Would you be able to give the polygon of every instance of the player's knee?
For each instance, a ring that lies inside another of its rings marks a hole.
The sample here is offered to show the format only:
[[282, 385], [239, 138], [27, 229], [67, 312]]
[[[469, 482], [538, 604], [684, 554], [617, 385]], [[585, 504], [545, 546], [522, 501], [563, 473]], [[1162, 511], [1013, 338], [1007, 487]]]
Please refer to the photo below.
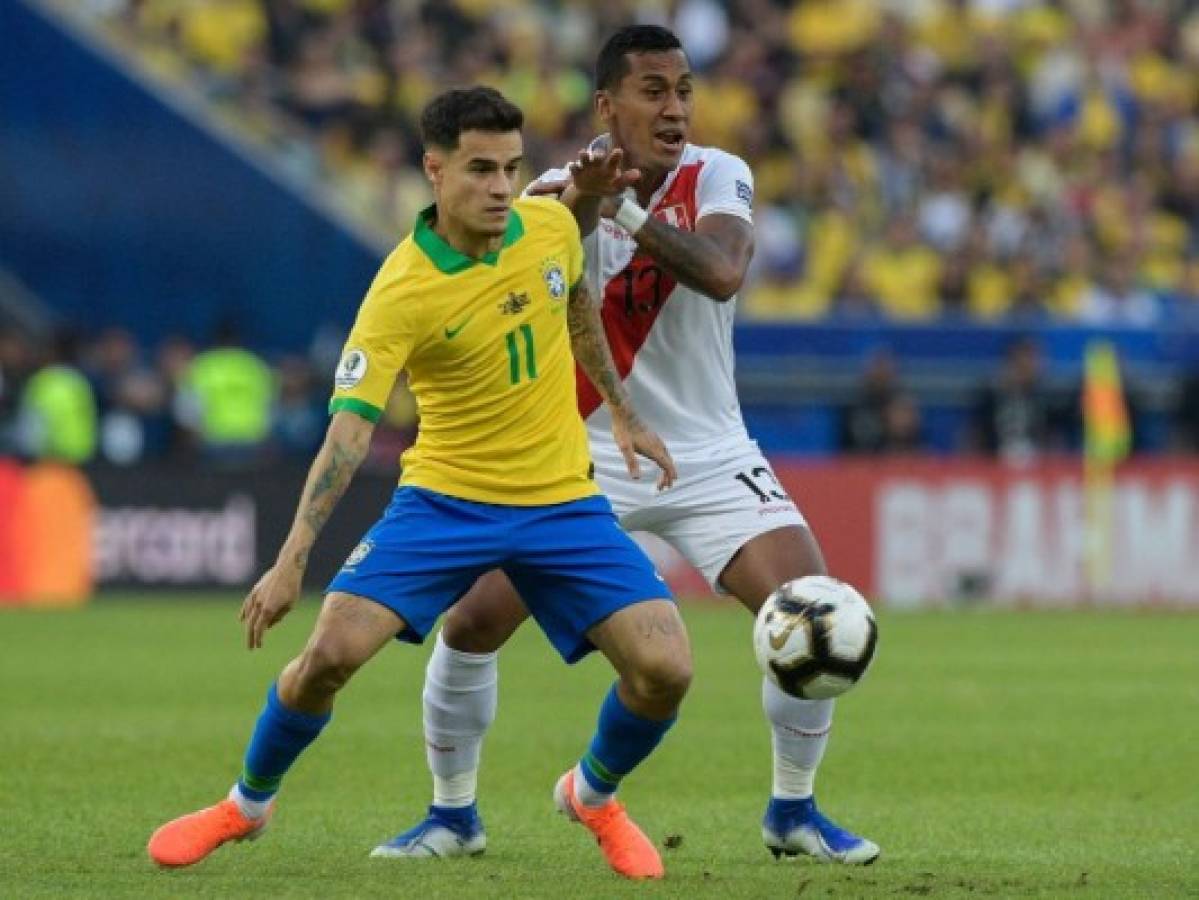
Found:
[[626, 682], [639, 701], [649, 706], [660, 708], [676, 708], [686, 695], [692, 680], [692, 669], [690, 657], [685, 655], [673, 656], [662, 654], [642, 661], [626, 678]]
[[328, 695], [336, 693], [349, 681], [361, 663], [344, 643], [334, 638], [321, 637], [312, 641], [306, 648], [299, 661], [298, 674], [302, 690], [306, 693]]
[[497, 651], [511, 635], [515, 626], [494, 616], [471, 608], [467, 605], [459, 604], [450, 609], [442, 623], [442, 637], [446, 644], [454, 650], [467, 653], [489, 653]]

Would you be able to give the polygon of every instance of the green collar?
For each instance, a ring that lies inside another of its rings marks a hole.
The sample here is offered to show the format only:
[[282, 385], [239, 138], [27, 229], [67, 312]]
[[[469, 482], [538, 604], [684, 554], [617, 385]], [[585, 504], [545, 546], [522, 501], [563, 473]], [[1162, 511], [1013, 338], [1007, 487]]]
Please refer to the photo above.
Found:
[[[414, 241], [442, 273], [449, 275], [463, 271], [480, 262], [493, 266], [498, 262], [499, 251], [490, 252], [478, 259], [467, 256], [451, 246], [432, 229], [431, 224], [435, 217], [436, 209], [435, 203], [421, 211], [418, 215], [413, 234]], [[514, 207], [511, 211], [501, 248], [509, 247], [522, 237], [524, 233], [523, 221]]]

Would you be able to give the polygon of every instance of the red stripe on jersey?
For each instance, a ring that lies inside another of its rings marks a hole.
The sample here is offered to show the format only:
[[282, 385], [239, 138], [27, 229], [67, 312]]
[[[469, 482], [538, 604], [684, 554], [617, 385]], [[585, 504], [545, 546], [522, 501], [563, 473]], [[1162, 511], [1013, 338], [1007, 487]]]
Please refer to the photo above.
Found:
[[[617, 371], [622, 381], [631, 372], [636, 355], [647, 339], [658, 316], [677, 285], [677, 279], [657, 265], [651, 257], [637, 250], [626, 267], [610, 279], [605, 286], [601, 309], [601, 318]], [[693, 230], [697, 212], [696, 189], [703, 161], [680, 166], [671, 186], [651, 211], [655, 217], [684, 230]], [[581, 368], [576, 366], [577, 397], [580, 414], [585, 419], [601, 405], [602, 399]]]

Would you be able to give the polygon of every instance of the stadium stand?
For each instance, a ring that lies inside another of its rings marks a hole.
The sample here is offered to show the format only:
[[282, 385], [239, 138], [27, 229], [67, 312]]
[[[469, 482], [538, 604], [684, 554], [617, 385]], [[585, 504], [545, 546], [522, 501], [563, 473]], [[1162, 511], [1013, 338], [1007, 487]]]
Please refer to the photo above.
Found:
[[[754, 0], [684, 2], [635, 5], [641, 16], [666, 20], [681, 33], [698, 72], [696, 139], [745, 155], [757, 172], [760, 240], [757, 288], [745, 299], [747, 315], [772, 318], [880, 315], [900, 320], [928, 320], [942, 314], [982, 320], [1067, 321], [1142, 327], [1193, 314], [1199, 289], [1194, 227], [1199, 210], [1199, 129], [1194, 121], [1199, 55], [1199, 13], [1180, 3], [996, 2], [817, 0], [796, 4]], [[229, 0], [202, 3], [108, 0], [90, 7], [145, 57], [199, 81], [212, 100], [237, 107], [248, 121], [276, 122], [317, 170], [335, 175], [362, 212], [394, 232], [404, 230], [427, 194], [419, 172], [414, 116], [436, 85], [481, 80], [496, 84], [529, 110], [532, 169], [560, 159], [591, 137], [589, 64], [594, 36], [634, 15], [634, 4]]]
[[[1050, 408], [1073, 410], [1084, 343], [1097, 330], [1115, 339], [1128, 371], [1139, 450], [1163, 450], [1193, 442], [1194, 329], [1199, 325], [1199, 12], [1186, 3], [1011, 0], [812, 0], [799, 4], [757, 0], [612, 3], [340, 0], [90, 0], [82, 4], [4, 0], [66, 13], [160, 86], [203, 102], [201, 109], [297, 184], [325, 190], [360, 230], [325, 241], [317, 223], [302, 237], [278, 227], [265, 258], [299, 247], [336, 247], [323, 271], [345, 291], [327, 312], [335, 287], [285, 319], [294, 332], [278, 347], [265, 340], [263, 322], [277, 321], [278, 297], [262, 301], [239, 323], [252, 347], [269, 357], [280, 377], [273, 452], [308, 452], [335, 347], [368, 262], [406, 230], [415, 210], [427, 202], [414, 123], [422, 102], [440, 85], [484, 81], [497, 85], [528, 109], [529, 173], [563, 159], [592, 136], [589, 64], [599, 34], [634, 17], [668, 22], [681, 34], [699, 74], [695, 139], [737, 151], [751, 162], [757, 181], [757, 257], [742, 303], [738, 346], [749, 424], [769, 450], [828, 454], [852, 444], [850, 421], [867, 361], [889, 352], [900, 385], [880, 416], [897, 432], [855, 448], [863, 452], [983, 451], [1000, 445], [979, 421], [1008, 348], [1035, 334]], [[211, 340], [223, 310], [210, 300], [163, 311], [159, 326], [132, 322], [137, 387], [122, 393], [98, 388], [100, 410], [133, 407], [144, 432], [142, 454], [165, 455], [189, 429], [172, 401], [178, 381], [163, 366]], [[6, 441], [22, 431], [13, 394], [32, 362], [1, 359]], [[1076, 416], [1055, 414], [1051, 448], [1073, 449], [1079, 442]], [[107, 339], [96, 327], [81, 363], [94, 382]], [[272, 206], [264, 221], [302, 221], [305, 215], [263, 188]], [[399, 412], [400, 432], [411, 424], [411, 411]], [[130, 308], [148, 301], [127, 291]], [[238, 248], [215, 249], [232, 261]]]

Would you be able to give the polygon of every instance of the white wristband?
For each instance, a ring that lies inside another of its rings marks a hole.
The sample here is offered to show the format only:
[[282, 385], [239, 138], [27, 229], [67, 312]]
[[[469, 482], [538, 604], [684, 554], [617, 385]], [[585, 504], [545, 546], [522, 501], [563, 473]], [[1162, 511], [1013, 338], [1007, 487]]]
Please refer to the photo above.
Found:
[[649, 213], [628, 197], [624, 197], [612, 220], [630, 235], [635, 235], [649, 218]]

